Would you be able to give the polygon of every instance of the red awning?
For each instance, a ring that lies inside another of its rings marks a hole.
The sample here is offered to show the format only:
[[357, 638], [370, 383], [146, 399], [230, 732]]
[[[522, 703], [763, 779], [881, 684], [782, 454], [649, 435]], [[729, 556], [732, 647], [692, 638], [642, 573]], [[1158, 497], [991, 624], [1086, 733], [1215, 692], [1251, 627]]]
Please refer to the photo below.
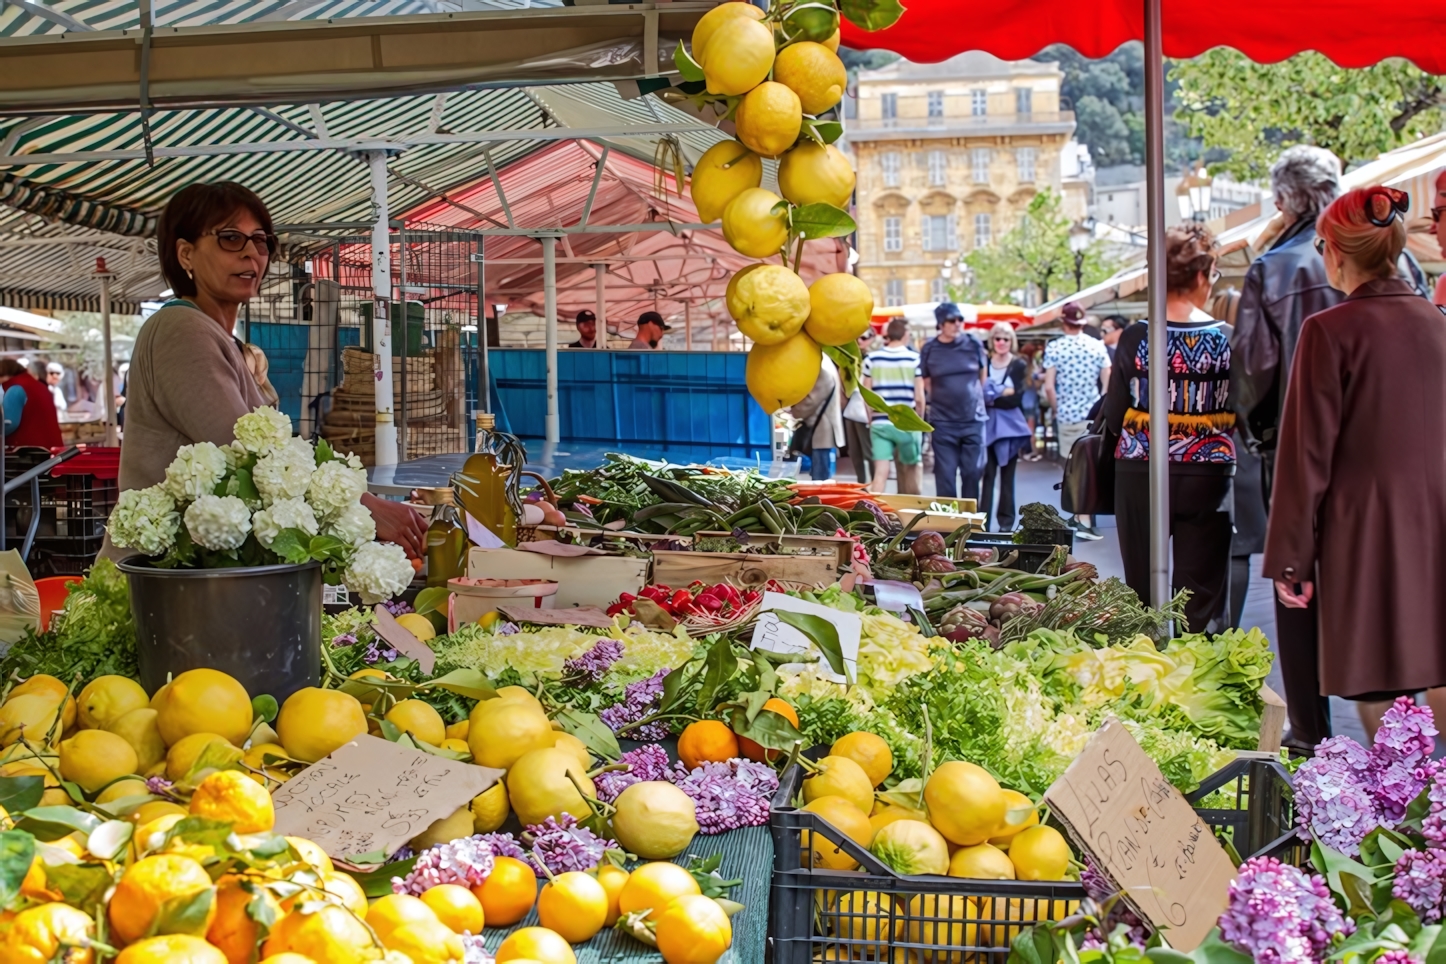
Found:
[[[1351, 0], [1280, 0], [1264, 3], [1253, 0], [1227, 0], [1207, 5], [1165, 0], [1163, 14], [1163, 52], [1167, 57], [1190, 58], [1219, 45], [1233, 47], [1257, 62], [1276, 62], [1308, 49], [1318, 51], [1345, 67], [1364, 67], [1390, 57], [1404, 57], [1431, 73], [1446, 73], [1446, 44], [1441, 35], [1446, 23], [1446, 1], [1428, 0], [1379, 8]], [[870, 34], [844, 21], [841, 43], [856, 49], [887, 49], [916, 62], [936, 63], [968, 50], [985, 50], [1005, 60], [1026, 59], [1054, 41], [1068, 44], [1087, 57], [1103, 57], [1127, 41], [1144, 39], [1144, 3], [1139, 0], [1101, 0], [1089, 4], [1071, 0], [1008, 0], [985, 7], [964, 7], [956, 0], [904, 0], [907, 11], [893, 27]]]

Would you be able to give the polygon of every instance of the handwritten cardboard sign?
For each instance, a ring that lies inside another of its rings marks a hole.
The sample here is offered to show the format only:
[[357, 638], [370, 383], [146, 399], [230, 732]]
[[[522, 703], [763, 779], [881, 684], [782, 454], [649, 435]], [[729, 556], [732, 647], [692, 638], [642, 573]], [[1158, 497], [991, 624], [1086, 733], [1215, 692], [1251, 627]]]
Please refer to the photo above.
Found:
[[[811, 654], [819, 658], [816, 663], [785, 664], [788, 669], [800, 670], [813, 666], [819, 677], [840, 683], [848, 683], [857, 678], [857, 659], [861, 636], [862, 622], [859, 615], [812, 603], [783, 593], [765, 592], [751, 642], [752, 648], [778, 653]], [[848, 670], [848, 678], [835, 673], [807, 636], [796, 628], [781, 621], [773, 613], [780, 610], [818, 616], [833, 624], [837, 630], [843, 658]]]
[[374, 609], [375, 618], [373, 628], [377, 635], [403, 655], [416, 660], [423, 673], [430, 676], [434, 668], [436, 656], [434, 652], [415, 635], [400, 624], [383, 605], [377, 605]]
[[1128, 899], [1150, 923], [1160, 929], [1171, 946], [1186, 953], [1198, 947], [1227, 906], [1228, 885], [1235, 876], [1234, 866], [1211, 832], [1118, 720], [1111, 718], [1092, 737], [1082, 752], [1045, 794], [1045, 800], [1081, 848], [1090, 853]]
[[379, 851], [391, 854], [439, 819], [449, 816], [497, 781], [505, 771], [454, 761], [364, 734], [287, 781], [273, 793], [277, 833], [304, 837], [318, 843], [328, 855], [340, 859]]

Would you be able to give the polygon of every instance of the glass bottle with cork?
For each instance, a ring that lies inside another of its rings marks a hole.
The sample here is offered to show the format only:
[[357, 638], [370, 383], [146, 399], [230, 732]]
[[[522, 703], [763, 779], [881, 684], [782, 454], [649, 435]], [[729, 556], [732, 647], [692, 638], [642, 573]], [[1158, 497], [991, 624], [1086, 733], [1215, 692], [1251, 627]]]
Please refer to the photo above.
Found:
[[430, 490], [426, 500], [434, 506], [432, 518], [427, 530], [426, 543], [427, 576], [426, 581], [427, 587], [445, 587], [450, 579], [466, 576], [470, 540], [459, 512], [454, 489], [449, 486]]
[[467, 512], [509, 546], [517, 545], [517, 526], [522, 514], [519, 492], [519, 483], [526, 460], [526, 451], [520, 440], [508, 433], [497, 431], [495, 427], [495, 415], [479, 411], [476, 415], [476, 441], [473, 453], [467, 460], [461, 473], [454, 478], [458, 499]]

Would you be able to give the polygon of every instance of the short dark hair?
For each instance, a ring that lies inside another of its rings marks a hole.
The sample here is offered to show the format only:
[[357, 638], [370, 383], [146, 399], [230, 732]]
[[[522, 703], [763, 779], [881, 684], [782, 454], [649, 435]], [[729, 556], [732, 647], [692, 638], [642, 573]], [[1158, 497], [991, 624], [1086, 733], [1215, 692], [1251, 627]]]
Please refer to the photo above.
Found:
[[637, 324], [640, 327], [645, 324], [652, 323], [664, 328], [665, 323], [661, 314], [656, 311], [645, 311], [639, 316]]
[[1130, 323], [1128, 319], [1122, 315], [1118, 314], [1111, 314], [1105, 316], [1101, 321], [1101, 329], [1106, 321], [1113, 324], [1115, 328], [1121, 331], [1128, 327]]
[[219, 225], [238, 210], [246, 210], [254, 216], [268, 235], [273, 233], [273, 221], [263, 201], [252, 191], [234, 181], [190, 184], [171, 197], [161, 215], [158, 224], [158, 253], [163, 276], [176, 296], [186, 297], [197, 294], [196, 284], [181, 265], [177, 251], [177, 241], [183, 239], [194, 243], [207, 231]]
[[0, 377], [8, 378], [27, 372], [26, 367], [22, 365], [14, 358], [5, 357], [0, 359]]
[[581, 310], [576, 314], [575, 324], [580, 325], [584, 323], [595, 323], [596, 319], [595, 314], [589, 310]]
[[907, 320], [901, 317], [897, 317], [890, 320], [887, 325], [885, 336], [887, 341], [897, 341], [905, 338], [908, 334], [909, 328]]
[[1177, 293], [1189, 292], [1195, 288], [1197, 277], [1203, 272], [1208, 272], [1217, 259], [1216, 251], [1217, 245], [1214, 235], [1204, 224], [1197, 222], [1188, 222], [1167, 229], [1165, 239], [1166, 288], [1168, 292]]

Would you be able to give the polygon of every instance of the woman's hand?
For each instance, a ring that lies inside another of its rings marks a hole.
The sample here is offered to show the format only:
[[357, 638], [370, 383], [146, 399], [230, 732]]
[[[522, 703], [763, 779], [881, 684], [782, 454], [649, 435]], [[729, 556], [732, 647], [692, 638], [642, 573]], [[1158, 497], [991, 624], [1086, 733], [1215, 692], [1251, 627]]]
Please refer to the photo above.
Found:
[[[1281, 604], [1288, 608], [1299, 609], [1307, 608], [1313, 597], [1313, 582], [1307, 581], [1296, 583], [1279, 580], [1275, 580], [1276, 595]], [[1300, 588], [1298, 594], [1295, 590], [1297, 584]]]
[[372, 515], [376, 525], [378, 541], [394, 543], [402, 547], [410, 558], [418, 559], [423, 556], [425, 546], [426, 526], [420, 514], [403, 503], [386, 500], [366, 492], [361, 498], [362, 503]]
[[1014, 387], [1006, 385], [1002, 390], [1001, 393], [1002, 396], [1010, 396], [1015, 394]]

